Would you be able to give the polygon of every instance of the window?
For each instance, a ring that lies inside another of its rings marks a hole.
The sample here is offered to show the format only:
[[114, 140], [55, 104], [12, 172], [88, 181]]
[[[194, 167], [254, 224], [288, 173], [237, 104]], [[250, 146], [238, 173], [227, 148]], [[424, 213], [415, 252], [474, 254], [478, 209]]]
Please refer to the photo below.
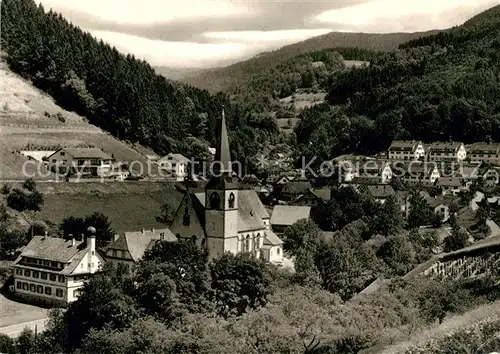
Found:
[[30, 284], [29, 287], [30, 291], [32, 292], [36, 292], [36, 285], [34, 284]]
[[221, 201], [219, 195], [215, 192], [211, 194], [210, 199], [210, 209], [219, 210], [220, 210], [220, 203]]
[[46, 280], [47, 278], [47, 273], [43, 272], [41, 272], [41, 279]]
[[91, 254], [94, 255], [95, 255], [95, 251], [92, 251]]
[[37, 271], [33, 271], [33, 277], [38, 279], [39, 277], [39, 272]]
[[50, 296], [51, 294], [52, 296], [52, 292], [51, 290], [52, 288], [47, 286], [46, 288], [45, 286], [45, 294]]
[[65, 281], [65, 277], [63, 275], [59, 275], [58, 277], [58, 281], [62, 283], [66, 282]]
[[27, 283], [22, 283], [23, 285], [23, 290], [29, 290], [29, 284]]
[[258, 249], [256, 248], [262, 247], [261, 238], [261, 236], [259, 232], [257, 235], [255, 248]]
[[61, 289], [56, 289], [56, 296], [59, 297], [63, 297], [63, 290]]
[[31, 274], [30, 270], [25, 270], [24, 272], [24, 276], [29, 277]]
[[44, 291], [42, 290], [44, 290], [42, 285], [38, 285], [37, 288], [37, 293], [42, 294], [43, 294]]
[[65, 152], [63, 151], [61, 151], [60, 155], [63, 156], [65, 156]]
[[22, 270], [20, 269], [16, 269], [16, 274], [18, 275], [22, 275]]
[[277, 255], [280, 255], [280, 248], [277, 248]]
[[230, 209], [234, 208], [235, 202], [235, 197], [234, 193], [230, 193], [229, 199], [228, 201], [228, 205]]
[[50, 274], [50, 281], [54, 281], [55, 283], [56, 279], [56, 275], [52, 274]]
[[245, 246], [244, 250], [245, 252], [249, 252], [250, 250], [250, 236], [248, 235], [247, 234], [245, 242]]
[[16, 282], [16, 287], [17, 289], [21, 289], [22, 287], [22, 283], [20, 282]]
[[188, 207], [186, 207], [185, 210], [183, 218], [183, 225], [185, 226], [189, 226], [190, 224], [190, 216], [188, 211]]

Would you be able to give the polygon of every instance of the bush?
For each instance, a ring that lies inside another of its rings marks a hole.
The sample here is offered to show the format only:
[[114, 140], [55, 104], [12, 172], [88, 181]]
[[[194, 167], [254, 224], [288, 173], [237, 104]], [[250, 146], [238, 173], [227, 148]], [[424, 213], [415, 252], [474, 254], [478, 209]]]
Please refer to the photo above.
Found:
[[34, 191], [36, 189], [36, 185], [35, 181], [31, 178], [30, 178], [26, 180], [25, 180], [23, 184], [23, 188], [29, 191]]
[[7, 195], [9, 194], [11, 190], [11, 186], [8, 184], [4, 184], [2, 187], [2, 194]]
[[28, 202], [28, 198], [27, 194], [23, 191], [19, 189], [16, 188], [8, 195], [7, 200], [7, 204], [9, 207], [18, 211], [23, 211], [27, 209]]
[[56, 116], [60, 122], [66, 123], [65, 122], [65, 118], [62, 114], [62, 112], [61, 114], [60, 112], [56, 114]]

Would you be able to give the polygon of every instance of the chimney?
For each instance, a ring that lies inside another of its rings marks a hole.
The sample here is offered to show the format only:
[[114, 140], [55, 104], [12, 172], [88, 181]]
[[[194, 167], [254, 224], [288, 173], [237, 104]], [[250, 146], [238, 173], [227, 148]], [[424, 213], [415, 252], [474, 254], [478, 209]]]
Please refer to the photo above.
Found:
[[145, 232], [145, 229], [143, 228], [142, 227], [141, 231], [144, 235]]
[[45, 231], [44, 235], [44, 239], [47, 239], [48, 237], [48, 231]]
[[72, 243], [72, 247], [75, 247], [76, 243], [74, 236], [73, 238], [71, 238]]
[[153, 228], [151, 228], [151, 232], [153, 232], [154, 234], [155, 230], [154, 228]]

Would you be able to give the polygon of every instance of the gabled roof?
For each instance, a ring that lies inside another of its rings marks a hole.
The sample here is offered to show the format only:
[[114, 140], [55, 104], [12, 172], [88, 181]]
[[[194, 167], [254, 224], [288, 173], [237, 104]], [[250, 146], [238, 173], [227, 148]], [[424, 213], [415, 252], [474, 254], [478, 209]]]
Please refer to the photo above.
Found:
[[[257, 230], [265, 228], [265, 225], [262, 220], [265, 219], [269, 219], [269, 214], [260, 200], [257, 194], [254, 190], [238, 190], [238, 232]], [[204, 221], [205, 193], [201, 192], [199, 193], [195, 193], [195, 198], [201, 207], [198, 213], [204, 216], [200, 215], [200, 219]]]
[[429, 155], [430, 154], [441, 152], [454, 152], [456, 153], [460, 147], [464, 144], [460, 142], [436, 142], [429, 146], [428, 151]]
[[389, 151], [411, 151], [413, 152], [417, 147], [420, 142], [418, 141], [410, 141], [396, 140], [391, 143], [391, 144], [389, 148]]
[[270, 230], [266, 230], [265, 232], [264, 245], [273, 246], [278, 246], [283, 244], [283, 242], [274, 232]]
[[175, 161], [178, 163], [188, 163], [190, 160], [181, 154], [177, 153], [171, 153], [157, 160], [160, 163], [164, 161]]
[[68, 263], [80, 251], [87, 248], [87, 244], [83, 241], [75, 241], [75, 246], [72, 246], [72, 240], [66, 240], [62, 238], [56, 237], [34, 236], [30, 242], [24, 248], [20, 256], [23, 257], [27, 257], [64, 263]]
[[281, 190], [281, 193], [299, 194], [304, 192], [312, 187], [310, 182], [308, 181], [295, 181], [295, 180], [289, 182], [285, 184]]
[[310, 215], [311, 207], [309, 206], [298, 206], [282, 205], [278, 205], [274, 207], [271, 217], [271, 225], [289, 226], [293, 224], [302, 219], [309, 219]]
[[425, 199], [429, 205], [433, 208], [434, 208], [440, 205], [446, 205], [446, 199], [445, 199], [441, 196], [440, 196], [433, 198], [429, 193], [425, 191], [420, 191], [422, 192], [419, 192], [423, 199]]
[[440, 186], [453, 187], [460, 187], [463, 185], [462, 184], [459, 178], [455, 177], [441, 177], [437, 180], [437, 184]]
[[[15, 263], [19, 263], [23, 257], [27, 257], [57, 262], [64, 263], [65, 267], [58, 272], [61, 274], [68, 275], [74, 272], [82, 260], [90, 250], [90, 246], [84, 241], [75, 241], [74, 247], [72, 244], [73, 240], [67, 240], [57, 237], [34, 236], [16, 260]], [[99, 259], [103, 260], [98, 251], [96, 253]]]
[[165, 241], [172, 242], [176, 242], [177, 238], [173, 234], [169, 228], [164, 229], [124, 232], [117, 240], [112, 242], [105, 250], [120, 250], [129, 252], [134, 261], [137, 261], [141, 259], [147, 249], [154, 245], [155, 241], [161, 240], [163, 235]]
[[495, 154], [499, 154], [500, 152], [500, 144], [498, 143], [475, 143], [477, 144], [473, 144], [470, 148], [470, 152], [474, 154], [478, 153]]
[[74, 158], [99, 159], [106, 160], [112, 160], [112, 157], [105, 153], [100, 149], [96, 148], [62, 148], [54, 153], [53, 155], [62, 150], [63, 151]]

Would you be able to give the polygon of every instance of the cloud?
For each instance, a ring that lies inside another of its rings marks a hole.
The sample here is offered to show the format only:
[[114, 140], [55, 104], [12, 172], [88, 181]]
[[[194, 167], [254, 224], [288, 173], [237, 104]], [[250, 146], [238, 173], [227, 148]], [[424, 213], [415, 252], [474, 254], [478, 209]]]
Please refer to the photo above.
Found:
[[200, 19], [209, 17], [224, 18], [237, 15], [240, 16], [248, 14], [248, 8], [242, 4], [237, 4], [230, 1], [218, 0], [189, 0], [185, 1], [163, 0], [62, 0], [37, 0], [45, 6], [66, 13], [73, 13], [90, 15], [98, 20], [118, 24], [136, 25], [162, 23], [174, 20], [185, 19]]
[[151, 65], [156, 66], [185, 67], [191, 68], [198, 67], [212, 67], [216, 65], [220, 62], [229, 60], [233, 58], [238, 59], [251, 54], [253, 49], [240, 43], [233, 42], [205, 44], [186, 42], [173, 42], [149, 39], [121, 33], [104, 31], [91, 31], [92, 35], [115, 46], [119, 50], [126, 53], [132, 53], [138, 58], [147, 60]]
[[498, 0], [348, 0], [342, 1], [274, 0], [186, 0], [182, 1], [164, 0], [38, 0], [47, 8], [60, 12], [71, 22], [121, 50], [147, 60], [153, 65], [177, 67], [209, 67], [225, 65], [248, 58], [263, 51], [273, 50], [285, 45], [332, 31], [381, 33], [422, 31], [449, 27], [460, 24], [475, 14], [493, 5], [498, 4]]
[[288, 42], [292, 43], [304, 40], [313, 36], [317, 36], [331, 32], [332, 29], [304, 29], [288, 30], [266, 31], [243, 31], [221, 32], [210, 32], [204, 33], [204, 36], [215, 39], [226, 39], [239, 41], [248, 43], [259, 42], [273, 42], [284, 43]]
[[432, 29], [445, 29], [463, 23], [474, 14], [484, 10], [498, 3], [498, 0], [422, 0], [414, 1], [388, 0], [376, 0], [343, 8], [325, 11], [312, 18], [311, 22], [324, 24], [335, 23], [357, 31], [370, 32], [395, 32], [424, 31]]

